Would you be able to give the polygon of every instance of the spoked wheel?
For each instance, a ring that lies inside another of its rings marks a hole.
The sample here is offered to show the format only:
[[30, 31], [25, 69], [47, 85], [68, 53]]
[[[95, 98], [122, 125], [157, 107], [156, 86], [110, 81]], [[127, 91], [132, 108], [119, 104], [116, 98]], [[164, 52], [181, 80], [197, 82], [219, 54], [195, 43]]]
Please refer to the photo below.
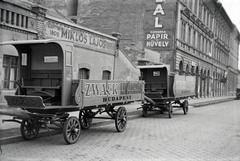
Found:
[[184, 114], [187, 115], [188, 111], [188, 101], [186, 100], [184, 101], [182, 106]]
[[20, 127], [21, 134], [23, 138], [23, 139], [28, 140], [32, 140], [36, 138], [39, 132], [40, 123], [38, 121], [34, 120], [23, 120]]
[[79, 118], [80, 124], [82, 129], [87, 130], [85, 129], [89, 129], [92, 124], [91, 111], [89, 110], [80, 110], [79, 114]]
[[172, 104], [170, 102], [168, 105], [168, 114], [169, 118], [172, 118]]
[[80, 122], [78, 118], [74, 116], [70, 117], [69, 117], [64, 124], [63, 130], [63, 134], [65, 141], [69, 144], [73, 144], [77, 142], [80, 136], [81, 127]]
[[120, 107], [120, 109], [119, 107], [116, 113], [115, 120], [115, 125], [118, 132], [121, 132], [125, 130], [127, 125], [127, 112], [125, 108], [124, 107]]
[[142, 115], [143, 117], [147, 117], [147, 113], [148, 105], [143, 105], [142, 108]]

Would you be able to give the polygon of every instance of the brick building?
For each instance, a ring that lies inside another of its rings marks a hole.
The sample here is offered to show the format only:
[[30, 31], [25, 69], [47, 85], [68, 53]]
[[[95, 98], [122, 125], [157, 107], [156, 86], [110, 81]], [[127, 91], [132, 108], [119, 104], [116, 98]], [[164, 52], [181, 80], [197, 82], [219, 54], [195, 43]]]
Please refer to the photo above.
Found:
[[[121, 47], [135, 63], [143, 58], [154, 62], [151, 63], [163, 63], [171, 65], [171, 71], [176, 74], [196, 75], [196, 97], [203, 97], [219, 96], [230, 95], [234, 95], [237, 83], [238, 69], [238, 59], [239, 43], [240, 39], [239, 32], [236, 27], [231, 21], [221, 4], [218, 0], [156, 0], [152, 1], [144, 0], [95, 0], [89, 1], [75, 0], [71, 0], [67, 3], [61, 1], [56, 4], [52, 3], [52, 6], [67, 16], [75, 22], [82, 25], [104, 33], [118, 32], [122, 34], [120, 41]], [[69, 9], [75, 12], [69, 13]]]
[[[66, 39], [72, 41], [75, 47], [82, 50], [77, 50], [78, 57], [82, 57], [77, 62], [73, 60], [74, 62], [74, 69], [71, 73], [72, 79], [77, 79], [81, 78], [88, 79], [94, 79], [125, 80], [138, 80], [140, 72], [124, 53], [118, 49], [118, 40], [117, 38], [91, 29], [77, 25], [54, 9], [44, 7], [37, 3], [33, 3], [28, 1], [2, 0], [0, 2], [0, 31], [1, 37], [0, 42], [8, 41], [50, 39]], [[14, 47], [10, 45], [2, 45], [0, 48], [0, 81], [2, 82], [0, 85], [0, 103], [5, 102], [3, 96], [9, 94], [14, 94], [17, 88], [16, 82], [19, 78], [19, 68], [22, 63], [18, 57], [18, 53]], [[35, 56], [27, 58], [32, 60], [41, 59], [45, 59], [40, 54]], [[31, 65], [34, 69], [38, 70], [39, 66], [32, 64]], [[43, 68], [47, 70], [48, 64], [41, 64]], [[30, 79], [33, 79], [31, 71], [29, 71]]]

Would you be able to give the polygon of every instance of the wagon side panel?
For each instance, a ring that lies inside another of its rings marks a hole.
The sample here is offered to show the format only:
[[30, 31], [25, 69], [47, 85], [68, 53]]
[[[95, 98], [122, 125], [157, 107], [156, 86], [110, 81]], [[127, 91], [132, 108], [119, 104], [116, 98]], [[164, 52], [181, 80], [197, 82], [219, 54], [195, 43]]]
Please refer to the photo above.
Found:
[[121, 81], [101, 80], [81, 80], [77, 90], [75, 94], [75, 98], [76, 102], [81, 108], [90, 106], [94, 106], [97, 107], [103, 105], [110, 105], [120, 103], [126, 103], [143, 99], [143, 92], [144, 90], [143, 81]]
[[194, 96], [195, 94], [195, 79], [197, 79], [193, 76], [177, 75], [175, 75], [173, 83], [173, 93], [174, 97], [185, 97]]

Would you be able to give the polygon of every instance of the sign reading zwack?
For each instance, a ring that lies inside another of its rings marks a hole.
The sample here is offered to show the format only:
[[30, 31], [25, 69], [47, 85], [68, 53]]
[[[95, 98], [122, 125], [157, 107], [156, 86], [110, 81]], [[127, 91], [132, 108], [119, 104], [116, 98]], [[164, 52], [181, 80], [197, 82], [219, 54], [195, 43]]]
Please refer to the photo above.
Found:
[[106, 105], [110, 105], [116, 103], [125, 103], [133, 101], [141, 100], [143, 99], [144, 83], [143, 81], [125, 81], [103, 80], [80, 80], [78, 87], [75, 94], [75, 100], [77, 104], [81, 107], [94, 106]]
[[145, 47], [147, 48], [159, 50], [168, 50], [172, 49], [173, 45], [173, 23], [174, 25], [173, 20], [174, 14], [173, 10], [174, 6], [174, 1], [156, 0], [154, 1], [156, 2], [149, 2], [147, 5], [145, 12], [144, 28], [145, 32]]
[[67, 39], [68, 40], [74, 41], [75, 43], [91, 47], [93, 47], [105, 50], [112, 52], [114, 52], [116, 48], [116, 41], [112, 40], [108, 38], [97, 34], [93, 32], [88, 31], [80, 28], [67, 26], [61, 23], [50, 21], [45, 21], [44, 25], [45, 31], [45, 36], [49, 38]]

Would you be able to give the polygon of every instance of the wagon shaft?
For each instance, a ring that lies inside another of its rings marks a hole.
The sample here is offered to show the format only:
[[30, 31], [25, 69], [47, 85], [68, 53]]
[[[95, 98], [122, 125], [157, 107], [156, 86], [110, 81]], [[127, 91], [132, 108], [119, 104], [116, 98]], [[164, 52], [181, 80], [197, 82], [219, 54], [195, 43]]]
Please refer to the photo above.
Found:
[[6, 108], [8, 109], [4, 108], [0, 108], [0, 114], [5, 115], [14, 116], [20, 119], [30, 119], [30, 115], [26, 112], [21, 110], [19, 110], [12, 108]]

